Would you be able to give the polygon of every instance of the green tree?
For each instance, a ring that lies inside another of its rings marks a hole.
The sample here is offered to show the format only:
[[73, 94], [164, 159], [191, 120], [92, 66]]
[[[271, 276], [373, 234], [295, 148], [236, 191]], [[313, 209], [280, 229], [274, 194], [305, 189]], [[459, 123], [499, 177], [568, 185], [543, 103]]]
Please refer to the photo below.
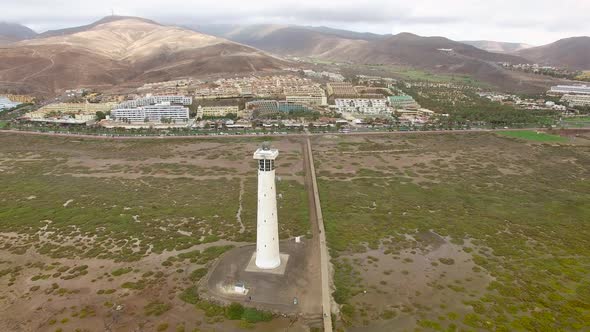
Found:
[[232, 303], [226, 308], [225, 313], [226, 318], [230, 319], [231, 320], [237, 320], [241, 319], [244, 312], [244, 308], [241, 304], [237, 303], [233, 302], [235, 303]]
[[99, 122], [100, 121], [104, 119], [106, 119], [106, 113], [102, 111], [97, 111], [96, 114], [96, 118]]

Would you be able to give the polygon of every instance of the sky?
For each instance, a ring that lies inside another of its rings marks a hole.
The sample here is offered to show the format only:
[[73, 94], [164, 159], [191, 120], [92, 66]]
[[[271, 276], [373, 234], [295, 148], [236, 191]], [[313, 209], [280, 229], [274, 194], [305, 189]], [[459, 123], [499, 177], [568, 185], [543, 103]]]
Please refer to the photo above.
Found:
[[38, 32], [90, 23], [110, 14], [136, 16], [152, 19], [162, 23], [182, 25], [217, 24], [290, 24], [322, 26], [385, 34], [390, 33], [410, 32], [425, 36], [443, 36], [455, 40], [489, 40], [526, 43], [534, 45], [546, 44], [562, 38], [590, 35], [590, 0], [433, 0], [371, 0], [357, 1], [335, 0], [217, 0], [213, 1], [197, 0], [104, 0], [98, 1], [76, 0], [0, 0], [1, 20], [24, 24]]

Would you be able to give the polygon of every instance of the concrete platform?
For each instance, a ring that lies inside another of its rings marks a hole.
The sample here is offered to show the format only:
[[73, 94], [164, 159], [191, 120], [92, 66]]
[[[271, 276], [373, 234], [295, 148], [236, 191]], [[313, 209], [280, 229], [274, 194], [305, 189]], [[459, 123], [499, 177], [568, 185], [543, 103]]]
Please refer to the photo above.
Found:
[[289, 255], [285, 253], [280, 253], [280, 260], [281, 264], [277, 268], [273, 269], [262, 269], [256, 266], [255, 262], [256, 256], [256, 252], [254, 252], [251, 257], [249, 262], [245, 269], [246, 272], [261, 273], [267, 273], [280, 275], [284, 275], [289, 259]]
[[[314, 243], [305, 239], [301, 243], [297, 243], [293, 240], [286, 240], [280, 242], [281, 260], [285, 262], [277, 269], [271, 270], [249, 269], [248, 265], [254, 266], [253, 255], [255, 251], [255, 245], [251, 245], [235, 248], [225, 253], [202, 283], [199, 290], [204, 297], [227, 304], [236, 302], [262, 309], [289, 314], [298, 313], [314, 314], [321, 313], [321, 305], [320, 270], [316, 258]], [[242, 282], [248, 291], [246, 295], [226, 292], [227, 287]], [[298, 304], [293, 304], [296, 297]]]

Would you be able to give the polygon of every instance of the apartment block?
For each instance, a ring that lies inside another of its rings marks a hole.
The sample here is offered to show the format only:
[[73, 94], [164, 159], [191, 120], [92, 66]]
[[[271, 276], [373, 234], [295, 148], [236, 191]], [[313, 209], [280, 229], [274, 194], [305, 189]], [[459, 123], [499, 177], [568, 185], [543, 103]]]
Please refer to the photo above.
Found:
[[189, 108], [180, 105], [160, 104], [156, 105], [150, 105], [133, 108], [120, 108], [111, 111], [111, 118], [118, 121], [131, 122], [151, 122], [158, 123], [168, 121], [176, 123], [181, 122], [187, 122], [189, 119]]

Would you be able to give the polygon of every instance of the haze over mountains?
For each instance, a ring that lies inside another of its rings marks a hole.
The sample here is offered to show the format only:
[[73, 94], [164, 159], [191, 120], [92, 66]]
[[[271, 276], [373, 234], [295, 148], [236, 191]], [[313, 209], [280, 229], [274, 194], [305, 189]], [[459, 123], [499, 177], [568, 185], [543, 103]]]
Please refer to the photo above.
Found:
[[522, 88], [521, 80], [498, 66], [497, 62], [525, 63], [529, 61], [519, 56], [488, 52], [479, 48], [442, 37], [423, 37], [409, 33], [403, 33], [395, 35], [386, 35], [364, 34], [332, 29], [276, 25], [258, 25], [252, 26], [198, 27], [199, 30], [285, 56], [310, 57], [360, 64], [383, 64], [415, 67], [426, 70], [472, 76], [476, 79], [511, 89]]
[[[321, 27], [312, 27], [289, 25], [200, 25], [189, 27], [194, 30], [225, 38], [281, 55], [321, 57], [340, 60], [348, 58], [352, 61], [387, 62], [413, 64], [419, 50], [433, 56], [417, 55], [423, 60], [427, 60], [425, 67], [436, 60], [441, 60], [440, 54], [436, 53], [434, 48], [452, 48], [458, 54], [488, 61], [521, 61], [521, 63], [541, 63], [583, 70], [590, 69], [590, 37], [579, 37], [560, 40], [548, 45], [537, 47], [524, 43], [512, 43], [482, 40], [457, 42], [441, 37], [423, 37], [407, 33], [398, 34], [397, 36], [355, 32]], [[393, 47], [390, 54], [375, 54], [384, 44]], [[499, 53], [512, 56], [507, 57], [479, 52], [459, 44], [465, 44], [490, 53]], [[449, 61], [443, 61], [442, 66]]]
[[541, 63], [580, 69], [590, 69], [590, 37], [564, 39], [549, 45], [530, 48], [525, 44], [482, 41], [458, 42], [442, 37], [424, 37], [409, 33], [390, 35], [363, 33], [329, 28], [286, 25], [198, 25], [185, 27], [167, 26], [147, 19], [132, 17], [110, 16], [84, 26], [49, 31], [38, 34], [26, 27], [14, 24], [0, 24], [0, 42], [5, 41], [0, 51], [0, 84], [16, 86], [46, 93], [79, 86], [96, 86], [170, 79], [180, 77], [227, 73], [243, 73], [281, 69], [293, 65], [288, 61], [273, 55], [318, 58], [354, 64], [375, 64], [405, 66], [437, 72], [466, 75], [508, 90], [544, 89], [548, 82], [538, 78], [530, 79], [503, 69], [497, 62], [524, 63]]
[[508, 54], [517, 52], [521, 50], [533, 47], [533, 46], [528, 44], [522, 43], [517, 43], [503, 42], [483, 40], [477, 41], [461, 41], [461, 43], [467, 44], [490, 52], [501, 53], [508, 53]]
[[27, 39], [34, 38], [37, 34], [36, 32], [29, 28], [25, 26], [18, 24], [12, 23], [0, 22], [0, 45], [22, 40]]

